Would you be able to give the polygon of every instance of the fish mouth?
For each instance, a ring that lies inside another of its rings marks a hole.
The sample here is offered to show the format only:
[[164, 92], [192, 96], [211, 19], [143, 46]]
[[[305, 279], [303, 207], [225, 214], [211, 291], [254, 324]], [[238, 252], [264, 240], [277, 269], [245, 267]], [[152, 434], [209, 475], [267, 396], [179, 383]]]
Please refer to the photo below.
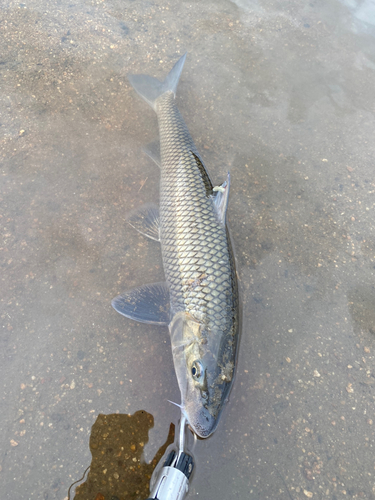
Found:
[[196, 409], [192, 412], [186, 411], [187, 416], [189, 424], [193, 431], [198, 437], [203, 439], [207, 438], [215, 431], [217, 424], [218, 420], [213, 417], [210, 413], [205, 407], [200, 407], [202, 408]]

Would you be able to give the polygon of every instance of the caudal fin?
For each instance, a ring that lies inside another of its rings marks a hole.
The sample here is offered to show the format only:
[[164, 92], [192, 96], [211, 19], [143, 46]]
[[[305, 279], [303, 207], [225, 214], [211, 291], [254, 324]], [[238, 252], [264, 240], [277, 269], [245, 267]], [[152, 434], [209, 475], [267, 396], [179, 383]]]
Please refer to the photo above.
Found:
[[157, 98], [166, 92], [171, 91], [176, 95], [176, 91], [178, 83], [184, 64], [186, 57], [186, 52], [175, 64], [172, 69], [163, 82], [161, 82], [155, 78], [147, 75], [128, 75], [128, 79], [138, 94], [156, 111], [156, 102]]

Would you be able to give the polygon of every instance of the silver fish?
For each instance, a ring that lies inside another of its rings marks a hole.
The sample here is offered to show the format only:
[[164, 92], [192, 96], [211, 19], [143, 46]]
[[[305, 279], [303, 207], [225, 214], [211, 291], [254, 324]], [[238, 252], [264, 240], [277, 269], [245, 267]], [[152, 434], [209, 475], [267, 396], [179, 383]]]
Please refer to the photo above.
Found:
[[186, 53], [174, 66], [163, 82], [147, 75], [130, 75], [129, 81], [137, 92], [157, 113], [161, 144], [153, 144], [146, 149], [146, 153], [157, 163], [161, 170], [160, 193], [160, 208], [150, 204], [129, 215], [128, 222], [142, 234], [160, 242], [166, 282], [142, 286], [127, 292], [113, 299], [112, 305], [121, 314], [129, 318], [146, 323], [168, 325], [169, 329], [175, 370], [181, 394], [181, 408], [194, 432], [200, 437], [206, 438], [216, 429], [223, 406], [227, 400], [233, 383], [237, 348], [239, 340], [239, 301], [237, 280], [231, 244], [226, 222], [226, 218], [230, 181], [230, 174], [222, 185], [214, 187], [175, 102], [176, 89], [185, 60]]

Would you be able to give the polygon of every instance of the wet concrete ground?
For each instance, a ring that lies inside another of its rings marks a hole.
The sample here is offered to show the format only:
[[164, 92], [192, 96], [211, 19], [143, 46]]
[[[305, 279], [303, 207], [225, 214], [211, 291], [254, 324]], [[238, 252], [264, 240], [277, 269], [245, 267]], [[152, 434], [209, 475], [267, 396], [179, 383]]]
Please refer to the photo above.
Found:
[[72, 483], [80, 478], [91, 461], [88, 437], [99, 414], [129, 414], [143, 409], [155, 417], [143, 458], [149, 463], [167, 438], [171, 421], [177, 423], [178, 409], [166, 402], [180, 400], [166, 330], [125, 320], [110, 308], [110, 299], [129, 287], [164, 279], [158, 244], [144, 239], [124, 223], [125, 214], [148, 200], [157, 201], [159, 172], [139, 150], [157, 135], [156, 118], [128, 85], [125, 74], [145, 72], [162, 78], [185, 50], [188, 56], [178, 91], [178, 105], [215, 182], [222, 182], [229, 168], [232, 178], [229, 217], [241, 279], [244, 319], [236, 382], [229, 405], [214, 436], [195, 447], [196, 468], [189, 496], [207, 499], [375, 499], [374, 410], [375, 295], [374, 168], [375, 7], [373, 1], [279, 2], [254, 1], [154, 2], [121, 1], [2, 2], [0, 14], [1, 249], [0, 479], [3, 500], [33, 499], [64, 500]]

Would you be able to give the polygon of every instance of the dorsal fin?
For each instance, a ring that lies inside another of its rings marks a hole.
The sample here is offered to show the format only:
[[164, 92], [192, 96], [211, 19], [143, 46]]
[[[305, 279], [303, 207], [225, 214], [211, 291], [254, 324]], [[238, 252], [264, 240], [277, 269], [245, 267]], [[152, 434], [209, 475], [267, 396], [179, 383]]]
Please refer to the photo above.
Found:
[[221, 223], [225, 226], [226, 220], [226, 215], [228, 203], [230, 184], [230, 175], [229, 171], [227, 175], [227, 179], [221, 186], [213, 187], [214, 204], [217, 214]]
[[208, 196], [212, 195], [212, 192], [213, 186], [208, 174], [201, 159], [193, 151], [189, 151], [193, 156], [196, 162], [198, 168], [201, 174], [202, 178], [206, 191], [206, 195]]

